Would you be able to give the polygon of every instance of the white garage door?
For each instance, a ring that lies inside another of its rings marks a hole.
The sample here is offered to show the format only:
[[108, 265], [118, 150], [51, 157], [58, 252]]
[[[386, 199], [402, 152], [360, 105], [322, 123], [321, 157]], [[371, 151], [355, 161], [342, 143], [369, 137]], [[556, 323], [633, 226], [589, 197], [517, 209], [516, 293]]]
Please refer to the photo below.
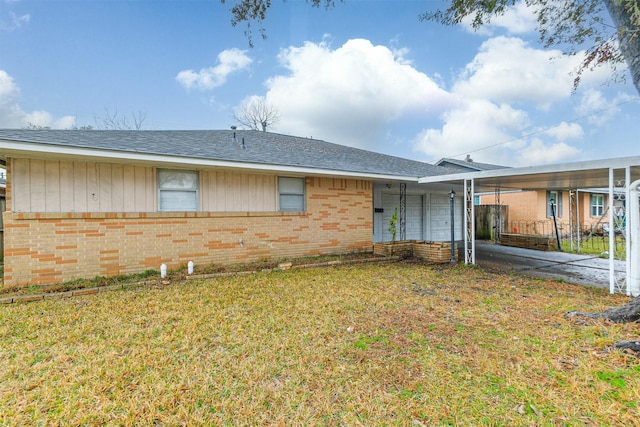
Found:
[[[449, 196], [443, 195], [438, 195], [432, 194], [430, 200], [430, 212], [431, 216], [430, 227], [430, 239], [434, 241], [450, 241], [451, 237], [450, 216], [450, 200]], [[462, 234], [462, 225], [461, 221], [463, 208], [461, 198], [455, 198], [454, 212], [455, 220], [455, 239], [458, 240]]]
[[[423, 195], [406, 195], [406, 239], [419, 240], [423, 240]], [[400, 198], [398, 194], [382, 194], [383, 210], [383, 229], [382, 231], [383, 241], [392, 241], [392, 234], [388, 231], [389, 222], [394, 211], [394, 207], [398, 207], [398, 217], [400, 214]], [[400, 239], [400, 224], [398, 223], [397, 227], [396, 240]]]

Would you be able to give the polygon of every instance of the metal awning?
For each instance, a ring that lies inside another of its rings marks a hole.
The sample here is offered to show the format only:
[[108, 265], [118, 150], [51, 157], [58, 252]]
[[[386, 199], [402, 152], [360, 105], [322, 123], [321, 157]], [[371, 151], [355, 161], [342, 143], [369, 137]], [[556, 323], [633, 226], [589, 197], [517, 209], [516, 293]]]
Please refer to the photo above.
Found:
[[418, 179], [421, 184], [448, 184], [456, 186], [462, 186], [465, 180], [474, 179], [475, 192], [487, 192], [497, 190], [544, 190], [548, 189], [563, 190], [582, 188], [609, 188], [609, 169], [630, 169], [632, 182], [640, 178], [640, 156], [568, 163], [528, 167], [510, 168], [425, 177]]
[[[616, 276], [614, 269], [614, 241], [610, 238], [610, 292], [625, 291], [629, 295], [640, 296], [640, 212], [638, 200], [640, 196], [640, 156], [617, 158], [537, 166], [489, 170], [419, 178], [419, 183], [437, 187], [448, 186], [457, 191], [463, 191], [465, 204], [465, 263], [475, 263], [475, 250], [473, 194], [486, 192], [542, 190], [608, 189], [610, 212], [614, 212], [614, 194], [624, 194], [627, 201], [626, 208], [626, 272], [623, 278]], [[609, 215], [609, 229], [614, 230], [614, 215]]]

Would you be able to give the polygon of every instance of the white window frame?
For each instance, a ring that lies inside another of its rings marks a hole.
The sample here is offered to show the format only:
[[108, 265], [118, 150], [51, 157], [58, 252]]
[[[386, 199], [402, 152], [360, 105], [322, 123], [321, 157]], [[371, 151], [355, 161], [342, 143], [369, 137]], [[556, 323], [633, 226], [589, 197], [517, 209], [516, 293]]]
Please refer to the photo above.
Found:
[[[604, 211], [604, 205], [605, 201], [604, 199], [604, 195], [600, 194], [590, 194], [590, 209], [591, 217], [599, 217], [603, 215]], [[600, 203], [596, 202], [599, 198]]]
[[553, 217], [550, 205], [551, 196], [555, 193], [555, 197], [556, 205], [555, 212], [556, 218], [562, 218], [562, 200], [563, 196], [562, 191], [550, 190], [546, 192], [546, 205], [547, 209], [546, 210], [548, 219]]
[[[199, 171], [191, 170], [157, 169], [158, 207], [158, 212], [177, 212], [188, 211], [190, 212], [199, 210]], [[161, 175], [167, 173], [173, 173], [189, 175], [195, 177], [193, 187], [168, 186], [162, 187], [162, 182]], [[180, 209], [163, 206], [163, 201], [166, 196], [173, 193], [179, 196], [190, 195], [193, 199], [193, 206], [186, 206], [183, 204]]]
[[[306, 211], [306, 179], [303, 177], [296, 177], [278, 176], [278, 210], [282, 212], [302, 212]], [[287, 204], [283, 203], [282, 204], [283, 198], [292, 198], [290, 197], [300, 198], [300, 204], [294, 208], [282, 207]], [[292, 187], [286, 184], [295, 182], [301, 183], [301, 191], [294, 191], [290, 189]]]

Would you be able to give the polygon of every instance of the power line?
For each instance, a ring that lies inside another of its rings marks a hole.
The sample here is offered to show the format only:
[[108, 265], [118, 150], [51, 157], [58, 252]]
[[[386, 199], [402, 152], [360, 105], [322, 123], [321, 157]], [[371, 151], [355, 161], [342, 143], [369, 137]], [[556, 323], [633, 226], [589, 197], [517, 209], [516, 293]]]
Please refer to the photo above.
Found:
[[[555, 126], [550, 126], [516, 137], [510, 139], [502, 142], [482, 147], [452, 156], [447, 157], [454, 158], [485, 150], [516, 141], [525, 139], [538, 134], [544, 133], [551, 129], [552, 129], [560, 125], [553, 125]], [[574, 118], [564, 122], [565, 123], [574, 123], [584, 119], [607, 111], [628, 103], [635, 101], [640, 101], [640, 97], [635, 97], [630, 99], [629, 99], [600, 110], [594, 111], [588, 114]]]

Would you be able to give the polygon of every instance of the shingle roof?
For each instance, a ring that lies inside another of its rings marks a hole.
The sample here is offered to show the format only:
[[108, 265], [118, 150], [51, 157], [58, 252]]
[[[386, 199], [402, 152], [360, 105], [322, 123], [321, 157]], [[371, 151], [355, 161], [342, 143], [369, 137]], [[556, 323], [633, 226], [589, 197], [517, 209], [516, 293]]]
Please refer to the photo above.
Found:
[[[18, 130], [0, 129], [0, 140], [5, 140], [51, 146], [51, 153], [58, 147], [83, 148], [95, 150], [107, 150], [127, 153], [150, 154], [201, 159], [284, 166], [292, 166], [350, 172], [400, 176], [422, 177], [449, 174], [450, 170], [426, 163], [382, 154], [314, 139], [250, 130], [161, 130], [139, 130], [131, 131], [109, 130]], [[0, 141], [0, 156], [2, 156], [2, 146]]]
[[505, 166], [464, 160], [460, 160], [449, 158], [443, 158], [434, 164], [436, 165], [448, 168], [453, 169], [457, 172], [462, 171], [475, 171], [494, 170], [508, 168]]

